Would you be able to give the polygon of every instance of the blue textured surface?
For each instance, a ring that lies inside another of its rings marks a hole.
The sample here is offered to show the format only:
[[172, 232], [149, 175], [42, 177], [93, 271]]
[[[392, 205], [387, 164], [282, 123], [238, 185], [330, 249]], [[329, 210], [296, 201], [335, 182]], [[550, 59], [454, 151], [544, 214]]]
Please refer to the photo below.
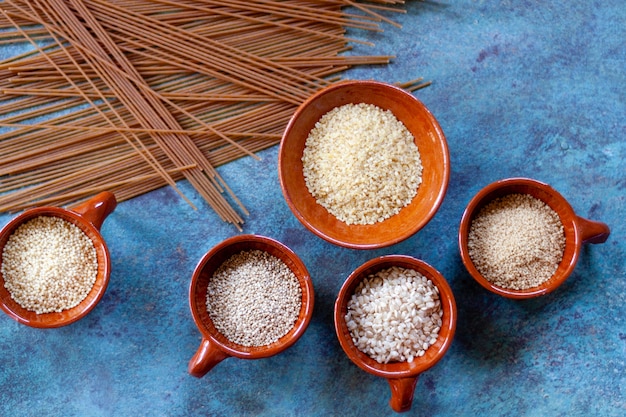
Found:
[[[401, 30], [386, 25], [384, 34], [353, 32], [349, 35], [376, 42], [375, 48], [356, 46], [353, 53], [394, 54], [398, 57], [389, 66], [353, 69], [347, 78], [403, 81], [423, 75], [434, 84], [414, 94], [435, 114], [448, 138], [453, 170], [447, 197], [434, 219], [421, 232], [399, 245], [371, 252], [338, 248], [312, 235], [293, 217], [283, 199], [277, 176], [277, 147], [261, 153], [262, 161], [245, 158], [222, 167], [219, 172], [252, 213], [246, 220], [244, 232], [261, 234], [281, 240], [301, 257], [313, 277], [317, 300], [312, 322], [300, 341], [280, 356], [254, 361], [226, 359], [200, 380], [187, 375], [187, 363], [201, 342], [188, 307], [188, 288], [194, 266], [209, 248], [237, 232], [220, 221], [183, 181], [181, 187], [201, 209], [194, 211], [170, 188], [164, 188], [119, 205], [101, 227], [114, 261], [110, 284], [100, 304], [85, 319], [64, 328], [47, 330], [32, 329], [0, 314], [0, 416], [250, 416], [372, 416], [395, 415], [388, 405], [390, 393], [386, 380], [364, 373], [347, 359], [336, 340], [332, 319], [333, 303], [344, 278], [360, 264], [377, 255], [396, 253], [420, 257], [443, 273], [455, 293], [459, 314], [456, 338], [444, 359], [420, 377], [409, 416], [487, 415], [510, 416], [626, 416], [626, 294], [624, 220], [626, 211], [626, 9], [622, 0], [590, 1], [409, 1], [407, 15], [390, 15], [404, 26]], [[606, 244], [585, 246], [575, 272], [557, 292], [533, 301], [509, 301], [486, 292], [471, 279], [460, 261], [456, 240], [460, 217], [469, 199], [487, 183], [510, 176], [526, 176], [547, 182], [564, 195], [580, 216], [607, 223], [613, 232]], [[0, 225], [8, 222], [10, 215], [0, 215]]]

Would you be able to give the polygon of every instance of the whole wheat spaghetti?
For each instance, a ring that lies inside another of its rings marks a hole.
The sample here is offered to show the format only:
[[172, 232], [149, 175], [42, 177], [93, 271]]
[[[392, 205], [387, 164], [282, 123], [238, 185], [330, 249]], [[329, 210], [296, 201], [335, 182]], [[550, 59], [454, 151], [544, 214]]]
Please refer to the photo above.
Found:
[[[382, 32], [381, 23], [396, 25], [388, 16], [393, 12], [404, 12], [401, 1], [381, 0], [365, 3], [346, 0], [267, 0], [250, 2], [233, 0], [4, 0], [0, 5], [0, 44], [28, 42], [31, 51], [0, 61], [0, 211], [13, 211], [44, 204], [59, 205], [75, 204], [102, 190], [114, 191], [119, 202], [169, 184], [191, 203], [176, 187], [176, 181], [186, 179], [221, 218], [240, 229], [247, 210], [216, 171], [215, 167], [276, 145], [295, 108], [312, 93], [339, 80], [343, 71], [356, 65], [386, 65], [394, 56], [347, 56], [351, 43], [367, 43], [344, 36], [346, 27]], [[427, 85], [419, 78], [400, 85], [411, 91]]]

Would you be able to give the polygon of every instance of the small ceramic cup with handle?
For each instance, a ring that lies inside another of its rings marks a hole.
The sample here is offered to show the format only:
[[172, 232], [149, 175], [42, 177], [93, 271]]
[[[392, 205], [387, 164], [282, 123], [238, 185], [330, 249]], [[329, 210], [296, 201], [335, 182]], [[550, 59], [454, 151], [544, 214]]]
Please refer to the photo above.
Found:
[[[579, 258], [583, 244], [590, 243], [596, 244], [603, 243], [607, 240], [610, 234], [610, 229], [605, 223], [586, 219], [577, 215], [567, 200], [558, 192], [548, 184], [529, 178], [508, 178], [491, 183], [479, 191], [469, 202], [463, 214], [460, 224], [458, 239], [461, 258], [470, 275], [484, 288], [496, 294], [513, 299], [525, 299], [545, 295], [557, 289], [573, 272]], [[468, 246], [469, 234], [472, 222], [482, 208], [494, 200], [512, 194], [522, 194], [529, 195], [542, 201], [557, 213], [563, 226], [565, 237], [565, 246], [562, 259], [552, 277], [543, 283], [535, 287], [519, 290], [507, 288], [496, 285], [487, 279], [479, 272], [471, 258]]]
[[[257, 235], [238, 235], [222, 241], [206, 253], [198, 263], [193, 273], [189, 291], [189, 299], [191, 312], [195, 323], [202, 335], [202, 340], [198, 349], [189, 362], [188, 367], [189, 374], [198, 378], [203, 376], [225, 359], [232, 357], [243, 359], [260, 359], [276, 355], [293, 345], [304, 333], [311, 319], [314, 305], [314, 292], [311, 278], [303, 262], [293, 251], [280, 242], [268, 237]], [[285, 263], [297, 278], [300, 285], [302, 297], [300, 310], [297, 318], [292, 328], [275, 342], [261, 346], [245, 346], [231, 341], [216, 328], [207, 309], [207, 291], [210, 281], [220, 266], [232, 256], [242, 252], [256, 250], [263, 251]]]
[[[388, 381], [391, 390], [390, 407], [397, 412], [404, 412], [411, 409], [415, 389], [419, 375], [432, 367], [444, 357], [452, 342], [456, 330], [457, 316], [456, 302], [451, 289], [444, 277], [434, 268], [425, 262], [406, 255], [387, 255], [369, 260], [351, 273], [342, 286], [335, 302], [334, 313], [335, 330], [341, 346], [349, 359], [361, 369], [373, 375], [381, 377]], [[392, 267], [397, 267], [415, 270], [434, 284], [438, 288], [442, 314], [442, 324], [435, 343], [426, 349], [424, 355], [416, 357], [411, 362], [405, 361], [394, 361], [387, 363], [380, 363], [366, 353], [362, 352], [355, 344], [345, 318], [348, 311], [348, 304], [357, 287], [366, 277]]]
[[101, 299], [108, 285], [111, 271], [111, 259], [107, 245], [100, 232], [103, 223], [107, 216], [113, 212], [117, 205], [117, 201], [113, 193], [105, 191], [70, 209], [49, 206], [36, 207], [25, 211], [8, 222], [0, 232], [0, 254], [3, 253], [8, 240], [20, 226], [40, 216], [48, 216], [60, 218], [78, 227], [92, 242], [96, 251], [97, 265], [97, 273], [95, 282], [87, 296], [76, 306], [59, 312], [52, 312], [39, 314], [25, 308], [13, 299], [10, 293], [6, 288], [4, 278], [0, 271], [0, 308], [9, 316], [20, 323], [37, 328], [53, 328], [68, 325], [77, 321], [89, 313]]

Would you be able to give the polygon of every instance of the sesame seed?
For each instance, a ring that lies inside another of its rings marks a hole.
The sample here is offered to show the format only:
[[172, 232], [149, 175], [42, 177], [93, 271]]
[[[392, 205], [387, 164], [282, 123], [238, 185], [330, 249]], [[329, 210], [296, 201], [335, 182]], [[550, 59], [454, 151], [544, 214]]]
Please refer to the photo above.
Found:
[[264, 346], [277, 341], [292, 329], [299, 316], [302, 304], [302, 291], [298, 278], [283, 261], [260, 249], [241, 252], [230, 257], [217, 269], [209, 281], [206, 300], [207, 311], [216, 329], [230, 341], [243, 346]]

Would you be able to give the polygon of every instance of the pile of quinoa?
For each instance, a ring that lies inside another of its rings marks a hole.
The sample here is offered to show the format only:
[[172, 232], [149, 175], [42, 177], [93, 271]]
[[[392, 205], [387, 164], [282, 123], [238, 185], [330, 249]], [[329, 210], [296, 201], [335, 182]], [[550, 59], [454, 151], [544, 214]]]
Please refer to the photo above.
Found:
[[419, 151], [410, 132], [391, 112], [370, 104], [348, 104], [334, 108], [323, 116], [311, 131], [306, 141], [302, 159], [306, 186], [317, 202], [338, 219], [348, 224], [373, 224], [384, 220], [396, 214], [413, 200], [422, 181], [422, 165]]
[[3, 250], [1, 270], [5, 287], [16, 302], [24, 308], [38, 314], [63, 311], [76, 306], [89, 294], [96, 280], [98, 269], [96, 250], [91, 240], [80, 228], [61, 218], [50, 216], [39, 216], [20, 225], [9, 238]]
[[243, 346], [265, 346], [277, 341], [292, 329], [299, 316], [302, 304], [302, 290], [298, 279], [283, 261], [261, 250], [252, 250], [241, 252], [232, 256], [217, 269], [209, 281], [206, 300], [207, 311], [216, 329], [230, 341]]
[[481, 209], [471, 223], [468, 239], [468, 251], [473, 264], [485, 279], [498, 286], [509, 289], [522, 290], [538, 286], [550, 279], [557, 269], [563, 257], [565, 242], [563, 226], [557, 213], [542, 201], [528, 194], [511, 194], [494, 200]]
[[442, 311], [438, 288], [428, 279], [413, 269], [397, 267], [390, 267], [369, 276], [359, 283], [347, 305], [346, 324], [355, 345], [358, 349], [380, 363], [399, 362], [411, 362], [417, 357], [423, 356], [428, 348], [436, 342], [442, 323]]

